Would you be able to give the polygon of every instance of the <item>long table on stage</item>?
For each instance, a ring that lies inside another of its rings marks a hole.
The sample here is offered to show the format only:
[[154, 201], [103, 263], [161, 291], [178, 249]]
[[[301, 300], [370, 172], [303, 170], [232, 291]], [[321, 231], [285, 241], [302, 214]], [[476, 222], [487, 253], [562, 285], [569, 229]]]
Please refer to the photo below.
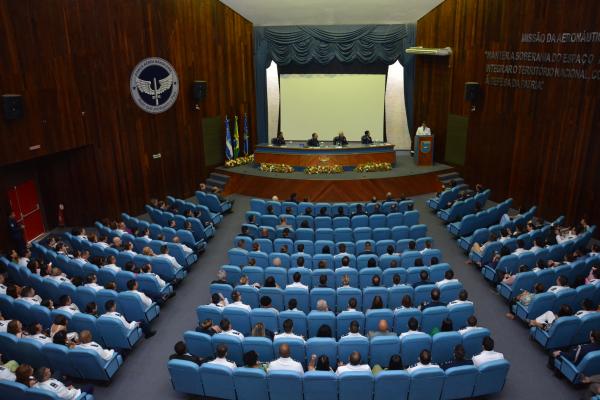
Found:
[[322, 143], [320, 147], [307, 147], [304, 142], [289, 142], [282, 146], [276, 146], [265, 144], [256, 145], [254, 153], [255, 162], [260, 163], [267, 163], [286, 164], [295, 167], [302, 167], [324, 165], [339, 165], [343, 167], [354, 167], [360, 164], [375, 162], [388, 162], [394, 165], [396, 161], [396, 155], [393, 144], [383, 143], [376, 143], [369, 145], [364, 145], [359, 142], [351, 142], [345, 146], [334, 146], [330, 143]]

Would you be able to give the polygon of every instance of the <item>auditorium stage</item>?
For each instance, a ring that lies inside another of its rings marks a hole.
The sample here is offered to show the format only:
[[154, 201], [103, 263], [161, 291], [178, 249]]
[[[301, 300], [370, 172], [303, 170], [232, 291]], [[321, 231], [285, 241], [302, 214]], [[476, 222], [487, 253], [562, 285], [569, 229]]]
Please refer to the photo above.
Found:
[[265, 198], [269, 198], [275, 194], [282, 198], [287, 198], [291, 192], [297, 192], [299, 200], [307, 197], [312, 201], [343, 201], [368, 200], [374, 195], [381, 199], [389, 190], [396, 197], [403, 195], [411, 196], [438, 191], [441, 187], [437, 175], [452, 170], [451, 166], [437, 162], [432, 166], [417, 166], [408, 151], [396, 151], [396, 165], [391, 171], [360, 173], [349, 171], [339, 174], [324, 174], [310, 175], [303, 172], [283, 173], [262, 172], [255, 166], [247, 165], [229, 168], [219, 167], [216, 172], [230, 176], [230, 180], [225, 189], [225, 194], [236, 193]]

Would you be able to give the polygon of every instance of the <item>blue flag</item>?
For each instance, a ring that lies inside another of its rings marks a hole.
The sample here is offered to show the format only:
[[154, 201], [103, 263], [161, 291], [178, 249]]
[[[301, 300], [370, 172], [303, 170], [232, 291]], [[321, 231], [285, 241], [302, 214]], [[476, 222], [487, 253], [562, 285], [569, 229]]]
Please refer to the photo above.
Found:
[[243, 126], [244, 132], [244, 154], [247, 156], [249, 152], [249, 136], [248, 117], [246, 112], [244, 115], [244, 128]]
[[225, 153], [227, 160], [231, 160], [233, 156], [233, 151], [231, 134], [230, 129], [230, 121], [227, 115], [225, 119], [226, 139], [226, 146]]

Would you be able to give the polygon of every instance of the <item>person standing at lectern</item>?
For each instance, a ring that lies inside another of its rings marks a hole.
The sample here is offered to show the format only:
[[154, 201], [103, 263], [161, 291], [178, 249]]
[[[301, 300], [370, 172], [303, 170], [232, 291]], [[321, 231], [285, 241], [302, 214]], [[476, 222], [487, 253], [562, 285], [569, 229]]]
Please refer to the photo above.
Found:
[[373, 141], [370, 135], [370, 131], [368, 130], [366, 130], [361, 138], [361, 143], [364, 144], [372, 144], [373, 142]]
[[338, 136], [334, 137], [333, 142], [334, 145], [337, 146], [341, 146], [348, 145], [348, 142], [343, 132], [341, 130], [338, 134]]
[[312, 136], [310, 140], [308, 140], [307, 145], [310, 147], [319, 147], [320, 145], [320, 143], [318, 139], [318, 135], [315, 131], [313, 134], [312, 132]]
[[416, 134], [416, 135], [420, 136], [431, 135], [431, 131], [429, 127], [427, 126], [425, 121], [423, 121], [421, 126], [417, 129]]
[[284, 137], [282, 132], [278, 132], [277, 137], [272, 139], [271, 141], [272, 145], [277, 146], [282, 146], [286, 144]]

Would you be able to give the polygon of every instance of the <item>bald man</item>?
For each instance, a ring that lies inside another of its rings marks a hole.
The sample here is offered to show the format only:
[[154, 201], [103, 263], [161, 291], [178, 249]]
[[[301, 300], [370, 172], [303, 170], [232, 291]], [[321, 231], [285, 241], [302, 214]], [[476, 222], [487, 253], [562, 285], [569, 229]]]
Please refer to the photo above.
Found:
[[361, 355], [358, 351], [353, 351], [349, 357], [349, 363], [345, 365], [341, 362], [337, 370], [337, 374], [338, 376], [346, 372], [352, 372], [356, 371], [363, 372], [372, 372], [368, 364], [361, 364]]
[[395, 333], [389, 331], [389, 327], [387, 321], [388, 320], [383, 319], [379, 321], [377, 331], [370, 331], [369, 334], [369, 338], [372, 338], [378, 336], [388, 336], [395, 335]]
[[278, 359], [271, 362], [268, 367], [268, 371], [293, 371], [297, 372], [302, 376], [304, 372], [302, 365], [298, 362], [294, 360], [290, 357], [290, 349], [288, 344], [284, 343], [279, 346], [279, 353], [280, 357]]

